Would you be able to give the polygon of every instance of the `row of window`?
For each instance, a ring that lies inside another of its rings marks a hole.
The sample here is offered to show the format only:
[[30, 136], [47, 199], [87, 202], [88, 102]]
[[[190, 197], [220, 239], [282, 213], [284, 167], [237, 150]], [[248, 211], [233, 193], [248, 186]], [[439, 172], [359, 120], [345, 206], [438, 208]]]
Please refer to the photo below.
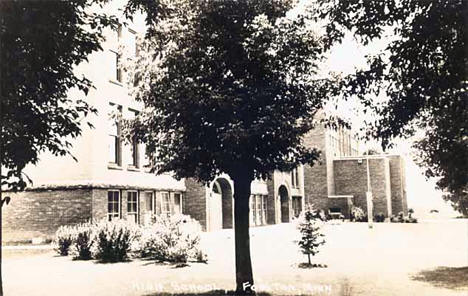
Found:
[[[123, 37], [124, 28], [120, 25], [119, 25], [116, 32], [117, 36], [117, 43], [123, 45], [127, 48], [129, 52], [136, 56], [138, 55], [138, 50], [136, 34], [134, 30], [128, 28], [125, 32], [125, 37]], [[114, 55], [112, 68], [114, 69], [114, 73], [111, 80], [121, 83], [123, 82], [123, 73], [120, 60], [121, 58], [117, 48], [109, 51]]]
[[358, 142], [348, 133], [343, 132], [339, 131], [335, 134], [330, 134], [329, 137], [330, 146], [334, 156], [354, 156], [358, 155]]
[[[111, 111], [109, 114], [109, 130], [108, 134], [109, 139], [108, 143], [109, 163], [119, 167], [122, 166], [122, 144], [121, 123], [120, 119], [122, 112], [122, 106], [110, 103], [110, 107]], [[133, 168], [140, 168], [140, 146], [136, 139], [131, 142], [130, 146], [130, 150], [129, 161], [128, 165]], [[138, 111], [130, 109], [127, 110], [131, 115], [132, 118], [138, 116]], [[145, 158], [145, 162], [143, 166], [145, 167], [149, 166], [149, 160]]]
[[299, 188], [299, 177], [298, 168], [294, 168], [291, 172], [291, 182], [292, 188]]
[[267, 196], [265, 195], [251, 195], [250, 200], [250, 225], [254, 226], [265, 225], [267, 224]]
[[[183, 203], [182, 193], [178, 192], [148, 191], [141, 191], [131, 190], [125, 191], [126, 195], [126, 199], [123, 201], [121, 196], [122, 192], [121, 190], [108, 190], [108, 210], [107, 215], [108, 221], [112, 221], [114, 219], [126, 219], [133, 222], [138, 223], [148, 222], [152, 214], [157, 215], [165, 215], [178, 214], [182, 213], [182, 201]], [[125, 216], [123, 215], [122, 206], [126, 206]], [[142, 206], [142, 202], [144, 202], [144, 206]]]

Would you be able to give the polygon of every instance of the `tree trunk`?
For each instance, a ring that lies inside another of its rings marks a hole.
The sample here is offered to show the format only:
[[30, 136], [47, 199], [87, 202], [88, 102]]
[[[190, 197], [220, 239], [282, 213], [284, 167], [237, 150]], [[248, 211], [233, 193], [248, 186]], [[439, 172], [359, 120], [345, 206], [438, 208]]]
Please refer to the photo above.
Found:
[[[3, 205], [2, 201], [3, 201], [2, 193], [2, 189], [0, 186], [0, 296], [3, 296], [3, 290], [2, 271], [2, 225], [2, 215]], [[0, 177], [1, 175], [1, 168], [0, 170]], [[0, 179], [1, 181], [1, 176]], [[1, 163], [0, 165], [1, 167]]]
[[308, 263], [310, 267], [311, 264], [311, 258], [309, 253], [307, 254], [308, 256]]
[[251, 260], [250, 251], [249, 220], [249, 200], [251, 191], [250, 190], [252, 179], [248, 174], [239, 174], [233, 177], [234, 185], [234, 205], [235, 245], [236, 267], [236, 295], [255, 294]]

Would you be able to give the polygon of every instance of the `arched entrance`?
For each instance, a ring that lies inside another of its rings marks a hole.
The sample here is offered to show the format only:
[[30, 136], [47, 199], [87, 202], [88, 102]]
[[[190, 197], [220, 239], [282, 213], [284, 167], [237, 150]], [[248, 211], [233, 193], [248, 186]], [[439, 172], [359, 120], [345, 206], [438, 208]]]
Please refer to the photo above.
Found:
[[213, 183], [211, 189], [209, 200], [209, 231], [219, 230], [225, 228], [233, 228], [233, 200], [232, 189], [230, 184], [228, 180], [224, 178], [217, 178]]
[[281, 222], [285, 223], [290, 222], [290, 215], [289, 202], [289, 198], [287, 188], [283, 185], [279, 187], [279, 197], [280, 201], [281, 217]]

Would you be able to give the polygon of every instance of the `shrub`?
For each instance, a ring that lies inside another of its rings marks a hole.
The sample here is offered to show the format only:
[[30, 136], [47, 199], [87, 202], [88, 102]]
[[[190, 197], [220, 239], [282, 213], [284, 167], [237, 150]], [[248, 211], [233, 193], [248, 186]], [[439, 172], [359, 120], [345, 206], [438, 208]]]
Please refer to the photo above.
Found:
[[321, 220], [325, 222], [325, 221], [329, 220], [332, 218], [331, 217], [330, 215], [330, 219], [328, 217], [329, 215], [327, 215], [325, 210], [322, 209], [318, 211], [318, 216], [320, 219]]
[[405, 217], [404, 218], [404, 223], [416, 223], [418, 222], [416, 218], [408, 216], [407, 216]]
[[140, 256], [152, 258], [161, 261], [165, 261], [177, 263], [184, 263], [191, 260], [206, 262], [206, 257], [200, 249], [200, 238], [201, 228], [199, 223], [188, 216], [182, 215], [174, 215], [170, 217], [162, 216], [156, 218], [153, 224], [144, 228], [140, 240]]
[[75, 227], [71, 226], [60, 226], [56, 232], [54, 242], [55, 247], [53, 248], [62, 256], [68, 256], [68, 255], [70, 251], [70, 247], [72, 244], [76, 234], [76, 230]]
[[396, 223], [417, 223], [418, 221], [417, 219], [411, 216], [412, 212], [413, 214], [414, 212], [412, 209], [410, 213], [410, 211], [408, 211], [410, 215], [409, 215], [410, 216], [404, 216], [403, 212], [399, 212], [398, 215], [392, 215], [390, 219], [391, 222]]
[[133, 223], [122, 220], [109, 222], [104, 220], [94, 225], [95, 237], [94, 235], [95, 243], [95, 258], [100, 260], [103, 262], [120, 262], [128, 260], [131, 247], [140, 234], [139, 226]]
[[363, 210], [360, 208], [356, 206], [352, 206], [351, 211], [351, 221], [360, 222], [366, 222], [367, 220], [367, 218]]
[[76, 226], [75, 229], [75, 235], [71, 251], [75, 259], [83, 260], [87, 260], [92, 259], [92, 254], [91, 249], [94, 243], [93, 224], [89, 223], [84, 223]]
[[375, 222], [384, 222], [385, 220], [385, 216], [382, 212], [378, 212], [380, 213], [376, 214], [374, 218]]
[[311, 265], [311, 255], [313, 256], [319, 252], [318, 248], [325, 243], [324, 236], [320, 231], [320, 226], [318, 217], [317, 212], [312, 205], [307, 205], [304, 210], [301, 214], [298, 219], [298, 223], [297, 227], [299, 230], [301, 235], [301, 239], [297, 242], [303, 254], [307, 255], [308, 259], [308, 264]]

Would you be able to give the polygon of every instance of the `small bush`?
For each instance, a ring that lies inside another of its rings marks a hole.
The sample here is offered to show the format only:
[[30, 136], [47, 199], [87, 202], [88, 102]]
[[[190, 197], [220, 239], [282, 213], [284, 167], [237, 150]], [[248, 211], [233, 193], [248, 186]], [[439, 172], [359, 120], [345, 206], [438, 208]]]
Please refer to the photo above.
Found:
[[366, 222], [367, 220], [367, 218], [363, 210], [360, 208], [356, 206], [352, 206], [351, 211], [351, 221], [360, 222]]
[[73, 242], [72, 253], [75, 259], [84, 260], [88, 260], [92, 259], [92, 253], [91, 249], [94, 243], [93, 224], [89, 223], [86, 223], [75, 226], [75, 237]]
[[410, 215], [415, 212], [413, 211], [409, 212], [410, 216], [404, 216], [403, 212], [399, 212], [398, 215], [392, 215], [390, 219], [391, 222], [396, 223], [417, 223], [418, 221], [418, 220]]
[[[327, 215], [325, 210], [322, 209], [318, 211], [318, 218], [323, 221], [325, 222], [332, 219], [331, 218], [331, 216], [329, 214]], [[329, 215], [330, 217], [328, 217]]]
[[417, 223], [418, 221], [416, 218], [408, 216], [407, 216], [405, 217], [404, 218], [404, 223]]
[[182, 215], [174, 215], [170, 217], [162, 216], [156, 218], [154, 224], [146, 227], [142, 230], [142, 234], [140, 240], [140, 256], [152, 258], [161, 261], [165, 261], [177, 263], [184, 263], [191, 260], [196, 261], [206, 262], [206, 257], [200, 249], [200, 238], [201, 228], [199, 223], [188, 216]]
[[120, 262], [128, 260], [131, 247], [140, 234], [140, 230], [138, 226], [133, 223], [122, 220], [109, 222], [103, 220], [95, 225], [95, 258], [100, 260], [103, 262]]
[[376, 214], [374, 218], [375, 222], [384, 222], [385, 220], [385, 215], [381, 212], [377, 214]]
[[76, 235], [76, 230], [74, 226], [60, 226], [56, 232], [55, 237], [54, 243], [55, 247], [54, 249], [58, 252], [59, 255], [64, 256], [68, 256], [70, 251], [70, 247], [72, 244]]
[[325, 243], [324, 236], [320, 231], [319, 216], [315, 210], [312, 205], [307, 205], [303, 212], [301, 214], [298, 219], [298, 223], [297, 227], [300, 232], [301, 236], [300, 241], [299, 239], [298, 244], [303, 254], [307, 255], [308, 259], [308, 264], [311, 265], [311, 255], [313, 256], [319, 252], [318, 248]]

